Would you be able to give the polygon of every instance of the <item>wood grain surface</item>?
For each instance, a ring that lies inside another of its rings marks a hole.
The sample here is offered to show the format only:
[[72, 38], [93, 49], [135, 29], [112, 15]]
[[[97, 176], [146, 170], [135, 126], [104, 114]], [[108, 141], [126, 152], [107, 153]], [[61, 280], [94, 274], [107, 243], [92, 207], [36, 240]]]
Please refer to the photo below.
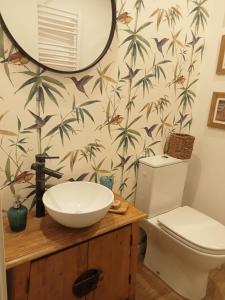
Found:
[[88, 269], [96, 268], [102, 272], [98, 286], [96, 290], [88, 295], [87, 296], [86, 300], [99, 300], [104, 299], [111, 300], [128, 299], [129, 293], [130, 255], [130, 246], [131, 226], [127, 226], [121, 229], [102, 236], [89, 242], [88, 265]]
[[[136, 290], [136, 300], [185, 300], [185, 299], [172, 290], [169, 286], [144, 266], [142, 262], [139, 262], [138, 268]], [[206, 296], [201, 300], [225, 300], [225, 265], [221, 268], [215, 269], [209, 273], [209, 277], [207, 291]]]
[[27, 262], [7, 271], [7, 278], [8, 298], [10, 300], [27, 300], [28, 294], [28, 286], [30, 274], [31, 263]]
[[[102, 220], [90, 227], [82, 229], [73, 229], [67, 228], [57, 223], [49, 216], [39, 219], [31, 215], [28, 219], [28, 224], [25, 231], [18, 233], [12, 233], [9, 228], [7, 218], [4, 219], [4, 232], [6, 256], [6, 265], [7, 269], [11, 268], [30, 261], [53, 253], [59, 251], [101, 235], [108, 232], [115, 230], [129, 224], [131, 224], [145, 217], [145, 214], [129, 204], [128, 212], [124, 215], [119, 215], [108, 213]], [[114, 196], [124, 202], [124, 200], [117, 195]]]
[[29, 291], [28, 300], [63, 300], [61, 299], [70, 300], [81, 300], [86, 298], [84, 297], [78, 298], [73, 294], [72, 287], [76, 279], [80, 276], [83, 271], [87, 269], [87, 258], [88, 243], [85, 243], [58, 253], [54, 255], [51, 255], [33, 262], [31, 265], [30, 280], [30, 286]]

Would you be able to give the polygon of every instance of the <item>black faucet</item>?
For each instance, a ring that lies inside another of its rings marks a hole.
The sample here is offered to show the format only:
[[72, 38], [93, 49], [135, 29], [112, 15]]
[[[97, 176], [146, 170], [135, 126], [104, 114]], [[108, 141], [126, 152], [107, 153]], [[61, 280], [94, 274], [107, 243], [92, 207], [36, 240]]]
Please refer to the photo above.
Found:
[[63, 174], [59, 172], [45, 167], [45, 160], [48, 159], [57, 159], [60, 157], [53, 157], [47, 156], [44, 154], [38, 154], [34, 157], [36, 158], [36, 162], [31, 165], [31, 169], [36, 171], [36, 217], [40, 218], [41, 217], [45, 216], [45, 208], [42, 199], [43, 195], [45, 191], [45, 174], [56, 178], [59, 179], [63, 176]]

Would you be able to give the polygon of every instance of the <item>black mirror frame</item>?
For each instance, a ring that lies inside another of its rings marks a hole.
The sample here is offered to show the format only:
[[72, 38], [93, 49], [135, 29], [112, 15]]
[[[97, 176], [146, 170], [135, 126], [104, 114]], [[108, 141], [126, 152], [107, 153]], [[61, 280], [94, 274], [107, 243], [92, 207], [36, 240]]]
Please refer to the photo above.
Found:
[[34, 63], [43, 69], [46, 70], [53, 72], [64, 74], [73, 74], [83, 72], [93, 67], [94, 66], [105, 56], [109, 49], [113, 40], [115, 32], [116, 26], [116, 13], [117, 15], [116, 6], [116, 0], [111, 0], [112, 14], [112, 24], [110, 34], [106, 45], [99, 57], [92, 63], [86, 67], [82, 69], [80, 69], [76, 71], [63, 71], [54, 69], [44, 65], [39, 62], [29, 55], [17, 42], [8, 29], [4, 20], [1, 14], [0, 15], [0, 23], [4, 31], [15, 47], [25, 56], [32, 62]]

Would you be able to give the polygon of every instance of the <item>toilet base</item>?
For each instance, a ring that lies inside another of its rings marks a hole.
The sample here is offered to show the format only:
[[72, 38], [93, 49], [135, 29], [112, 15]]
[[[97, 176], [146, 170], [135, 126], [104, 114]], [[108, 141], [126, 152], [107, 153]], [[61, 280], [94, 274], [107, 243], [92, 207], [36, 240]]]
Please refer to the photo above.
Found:
[[161, 252], [159, 248], [155, 249], [151, 243], [151, 248], [147, 247], [144, 261], [144, 265], [148, 268], [167, 284], [176, 292], [182, 296], [187, 299], [194, 300], [199, 300], [205, 297], [207, 287], [208, 277], [208, 272], [196, 269], [194, 265], [189, 265], [180, 259], [176, 254], [172, 255], [162, 251]]

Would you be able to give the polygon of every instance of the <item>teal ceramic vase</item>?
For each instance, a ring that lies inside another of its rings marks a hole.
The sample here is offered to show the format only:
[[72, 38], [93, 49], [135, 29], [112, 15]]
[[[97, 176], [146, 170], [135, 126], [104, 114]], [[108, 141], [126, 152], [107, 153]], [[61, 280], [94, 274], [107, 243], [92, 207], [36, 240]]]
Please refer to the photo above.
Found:
[[111, 190], [112, 190], [114, 182], [114, 177], [113, 175], [111, 176], [101, 176], [100, 179], [100, 184], [103, 185]]
[[13, 207], [9, 208], [8, 212], [7, 212], [9, 224], [12, 231], [14, 232], [18, 232], [22, 231], [26, 228], [28, 209], [24, 206], [22, 205], [20, 201], [15, 201], [13, 205]]

